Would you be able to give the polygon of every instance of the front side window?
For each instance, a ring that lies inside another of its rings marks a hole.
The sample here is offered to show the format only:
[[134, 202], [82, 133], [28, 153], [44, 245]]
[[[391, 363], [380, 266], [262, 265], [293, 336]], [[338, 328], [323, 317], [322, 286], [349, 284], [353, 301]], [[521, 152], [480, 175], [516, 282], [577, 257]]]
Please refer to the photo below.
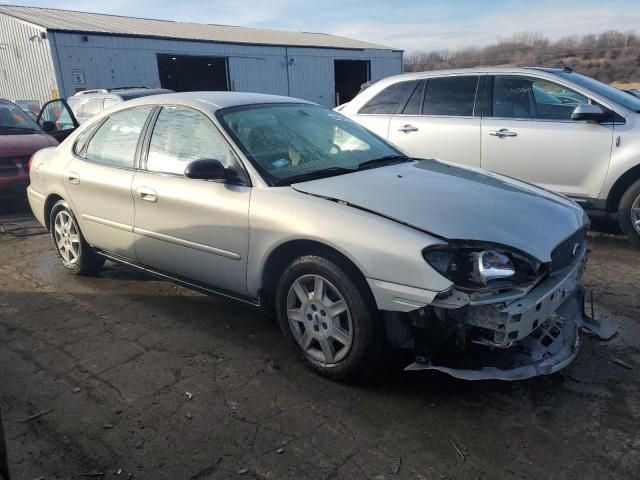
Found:
[[416, 88], [418, 81], [406, 81], [393, 84], [384, 89], [367, 102], [359, 111], [360, 114], [394, 114], [398, 108]]
[[54, 100], [45, 105], [38, 120], [42, 126], [45, 122], [51, 122], [55, 128], [48, 131], [63, 131], [75, 128], [76, 126], [69, 109], [62, 100]]
[[563, 86], [546, 80], [520, 76], [496, 76], [494, 80], [493, 93], [493, 116], [500, 118], [511, 118], [549, 120], [560, 120], [564, 121], [571, 120], [571, 116], [577, 105], [590, 103], [588, 98]]
[[427, 81], [426, 90], [424, 97], [423, 114], [428, 115], [455, 116], [473, 116], [474, 112], [474, 105], [479, 76], [455, 76], [453, 77], [434, 78]]
[[154, 172], [176, 174], [182, 175], [190, 162], [195, 160], [208, 159], [219, 160], [226, 168], [231, 165], [232, 159], [229, 145], [212, 123], [206, 116], [189, 108], [168, 106], [162, 108], [154, 127], [147, 160], [147, 170]]
[[152, 106], [141, 106], [113, 113], [100, 127], [90, 140], [86, 148], [85, 159], [108, 165], [125, 168], [133, 168], [135, 164], [135, 155], [141, 132], [149, 114], [153, 108]]
[[370, 168], [403, 158], [401, 153], [389, 144], [340, 114], [318, 106], [299, 104], [255, 106], [217, 111], [221, 123], [249, 159], [271, 185], [281, 185], [355, 171], [362, 168]]

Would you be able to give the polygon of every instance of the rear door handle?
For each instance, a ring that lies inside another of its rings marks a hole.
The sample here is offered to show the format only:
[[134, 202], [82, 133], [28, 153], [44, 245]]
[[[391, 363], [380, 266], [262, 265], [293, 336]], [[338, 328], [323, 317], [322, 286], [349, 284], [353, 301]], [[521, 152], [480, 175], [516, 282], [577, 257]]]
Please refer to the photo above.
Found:
[[69, 183], [76, 185], [80, 183], [80, 177], [78, 173], [74, 172], [66, 172], [66, 177]]
[[398, 131], [406, 133], [414, 132], [419, 131], [419, 129], [409, 124], [406, 124], [398, 129]]
[[488, 134], [501, 138], [510, 137], [516, 137], [518, 134], [505, 128], [496, 131], [492, 131]]
[[147, 187], [138, 187], [136, 191], [141, 198], [141, 199], [152, 203], [156, 203], [158, 199], [156, 192], [152, 189]]

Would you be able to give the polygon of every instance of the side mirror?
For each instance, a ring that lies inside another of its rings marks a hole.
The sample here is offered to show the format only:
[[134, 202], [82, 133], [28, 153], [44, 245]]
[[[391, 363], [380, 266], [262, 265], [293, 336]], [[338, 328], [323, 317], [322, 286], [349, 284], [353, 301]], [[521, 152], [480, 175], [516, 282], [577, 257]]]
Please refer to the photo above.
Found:
[[571, 119], [577, 121], [602, 122], [606, 120], [610, 117], [610, 114], [598, 105], [590, 104], [580, 104], [573, 110]]
[[188, 178], [192, 179], [211, 180], [222, 180], [227, 178], [227, 174], [226, 170], [220, 161], [215, 159], [202, 159], [198, 160], [195, 160], [189, 163], [186, 168], [184, 174]]
[[42, 125], [43, 130], [48, 133], [56, 130], [56, 126], [54, 122], [50, 121], [43, 121], [41, 127]]

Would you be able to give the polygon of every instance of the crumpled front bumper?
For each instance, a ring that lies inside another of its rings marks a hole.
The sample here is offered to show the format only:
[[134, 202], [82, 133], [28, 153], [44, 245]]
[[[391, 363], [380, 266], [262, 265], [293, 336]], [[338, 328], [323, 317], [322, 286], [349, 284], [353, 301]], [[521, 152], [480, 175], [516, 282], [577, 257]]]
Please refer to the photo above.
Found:
[[479, 346], [465, 358], [447, 365], [433, 363], [420, 359], [406, 368], [406, 370], [438, 370], [458, 378], [468, 380], [522, 380], [541, 375], [548, 375], [563, 369], [573, 361], [578, 352], [583, 331], [585, 330], [605, 340], [615, 335], [615, 330], [605, 328], [587, 315], [584, 310], [585, 290], [579, 287], [572, 294], [567, 296], [564, 302], [530, 335], [507, 348], [490, 348]]

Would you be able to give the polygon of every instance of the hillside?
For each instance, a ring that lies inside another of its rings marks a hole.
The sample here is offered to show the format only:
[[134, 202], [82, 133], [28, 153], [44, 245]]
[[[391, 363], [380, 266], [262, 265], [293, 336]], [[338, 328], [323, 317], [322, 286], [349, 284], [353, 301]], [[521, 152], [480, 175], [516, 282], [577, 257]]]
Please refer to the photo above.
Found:
[[415, 71], [482, 66], [525, 66], [538, 65], [556, 67], [564, 64], [583, 74], [590, 76], [607, 83], [626, 84], [640, 81], [640, 36], [635, 33], [623, 33], [615, 31], [609, 31], [602, 33], [567, 37], [553, 42], [538, 33], [524, 32], [499, 41], [495, 44], [482, 48], [473, 47], [448, 51], [416, 52], [405, 56], [405, 71]]

